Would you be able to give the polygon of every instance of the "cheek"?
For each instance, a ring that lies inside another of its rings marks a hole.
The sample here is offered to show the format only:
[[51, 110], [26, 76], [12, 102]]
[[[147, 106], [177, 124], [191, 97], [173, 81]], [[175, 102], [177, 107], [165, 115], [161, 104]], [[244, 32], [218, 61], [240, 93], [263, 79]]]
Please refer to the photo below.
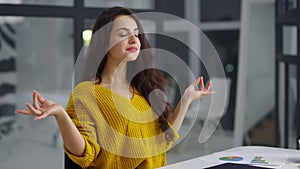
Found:
[[137, 43], [140, 50], [141, 48], [141, 42], [138, 40]]
[[123, 38], [119, 36], [115, 35], [111, 35], [109, 42], [110, 46], [113, 47], [111, 46], [116, 45], [121, 42], [124, 41], [125, 38]]
[[115, 49], [119, 49], [119, 50], [125, 45], [124, 40], [119, 41], [121, 40], [116, 40], [111, 42], [110, 41], [109, 50]]

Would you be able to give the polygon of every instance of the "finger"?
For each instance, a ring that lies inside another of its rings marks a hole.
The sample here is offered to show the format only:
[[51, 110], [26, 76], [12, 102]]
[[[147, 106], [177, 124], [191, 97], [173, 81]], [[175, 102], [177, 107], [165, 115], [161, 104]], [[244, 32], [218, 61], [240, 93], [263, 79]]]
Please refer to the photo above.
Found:
[[33, 92], [33, 106], [35, 109], [39, 109], [39, 106], [37, 102], [37, 94], [34, 90]]
[[41, 111], [37, 110], [32, 106], [28, 103], [26, 105], [31, 112], [35, 115], [40, 115], [43, 113]]
[[205, 95], [210, 95], [215, 93], [215, 91], [208, 91], [203, 94]]
[[201, 76], [200, 81], [202, 86], [204, 87], [205, 85], [204, 86], [204, 81], [203, 76]]
[[215, 91], [211, 91], [207, 94], [212, 94], [217, 93]]
[[32, 113], [30, 111], [21, 109], [18, 109], [14, 112], [21, 114], [28, 115], [32, 115]]
[[207, 87], [206, 90], [209, 91], [210, 91], [211, 86], [212, 82], [213, 81], [208, 81]]
[[42, 104], [46, 101], [46, 99], [42, 97], [42, 96], [39, 92], [35, 91], [37, 93], [37, 97], [38, 101]]
[[198, 89], [203, 90], [205, 86], [204, 87], [204, 83], [203, 76], [201, 76], [200, 79], [199, 84], [200, 82], [200, 88]]

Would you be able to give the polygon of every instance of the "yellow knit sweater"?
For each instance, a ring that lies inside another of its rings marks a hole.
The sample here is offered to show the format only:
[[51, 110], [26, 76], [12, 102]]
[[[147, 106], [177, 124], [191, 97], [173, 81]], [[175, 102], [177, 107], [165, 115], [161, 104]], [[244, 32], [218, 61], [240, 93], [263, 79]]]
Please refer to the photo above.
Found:
[[[153, 111], [145, 99], [135, 90], [132, 99], [128, 99], [117, 93], [109, 89], [99, 85], [95, 85], [94, 82], [83, 82], [76, 86], [71, 96], [66, 109], [68, 113], [84, 138], [86, 143], [86, 148], [83, 156], [79, 157], [73, 155], [65, 149], [65, 151], [72, 160], [83, 168], [111, 169], [116, 168], [128, 169], [143, 168], [151, 169], [166, 165], [166, 152], [170, 145], [166, 141], [157, 119], [157, 115]], [[179, 138], [176, 132], [174, 141]]]

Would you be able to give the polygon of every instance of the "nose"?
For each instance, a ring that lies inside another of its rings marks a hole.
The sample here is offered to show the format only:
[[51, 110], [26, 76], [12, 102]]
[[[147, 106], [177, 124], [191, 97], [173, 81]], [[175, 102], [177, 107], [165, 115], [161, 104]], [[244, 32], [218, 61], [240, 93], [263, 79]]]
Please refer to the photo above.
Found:
[[131, 44], [135, 44], [137, 41], [138, 39], [139, 38], [134, 35], [131, 35], [129, 38], [129, 43]]

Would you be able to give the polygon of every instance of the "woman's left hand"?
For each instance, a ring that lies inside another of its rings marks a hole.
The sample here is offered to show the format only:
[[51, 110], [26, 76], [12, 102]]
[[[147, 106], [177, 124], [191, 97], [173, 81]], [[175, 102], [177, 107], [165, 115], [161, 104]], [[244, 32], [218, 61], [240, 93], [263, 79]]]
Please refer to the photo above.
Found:
[[[208, 82], [206, 87], [205, 87], [203, 78], [202, 76], [197, 79], [197, 80], [187, 87], [184, 93], [185, 98], [191, 101], [195, 99], [199, 99], [203, 97], [204, 96], [210, 95], [215, 93], [215, 91], [212, 91], [210, 90], [212, 82], [210, 81]], [[197, 87], [199, 83], [199, 88], [197, 91]]]

